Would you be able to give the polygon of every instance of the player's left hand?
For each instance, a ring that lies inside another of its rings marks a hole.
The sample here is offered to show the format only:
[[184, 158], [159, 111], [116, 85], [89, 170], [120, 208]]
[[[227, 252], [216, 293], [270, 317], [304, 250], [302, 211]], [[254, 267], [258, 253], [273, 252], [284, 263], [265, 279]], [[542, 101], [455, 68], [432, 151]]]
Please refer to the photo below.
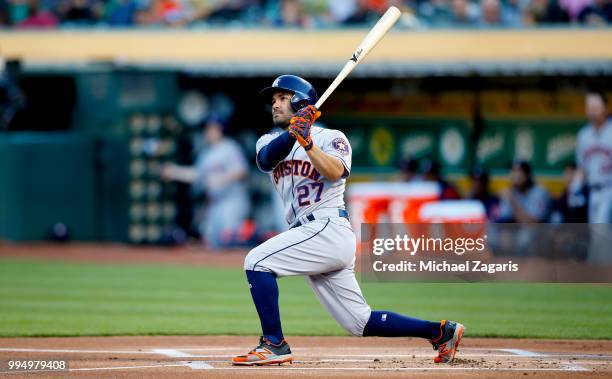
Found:
[[302, 108], [296, 113], [295, 117], [299, 117], [303, 118], [309, 122], [311, 125], [317, 119], [321, 116], [321, 112], [314, 106], [313, 105], [309, 105], [307, 106]]
[[315, 120], [322, 114], [316, 107], [310, 105], [299, 110], [294, 117], [291, 118], [288, 131], [307, 151], [312, 147], [312, 141], [310, 133], [311, 127]]

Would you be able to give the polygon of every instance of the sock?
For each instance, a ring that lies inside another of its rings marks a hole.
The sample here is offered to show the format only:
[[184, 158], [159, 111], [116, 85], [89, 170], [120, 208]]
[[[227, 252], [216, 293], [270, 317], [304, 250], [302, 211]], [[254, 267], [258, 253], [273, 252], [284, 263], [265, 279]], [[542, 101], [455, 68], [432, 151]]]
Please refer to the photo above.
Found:
[[272, 273], [268, 272], [246, 270], [246, 274], [250, 287], [251, 295], [260, 319], [263, 335], [267, 339], [274, 344], [278, 344], [284, 339], [282, 331], [278, 301], [279, 293], [276, 277]]
[[364, 329], [363, 336], [399, 337], [418, 337], [425, 338], [430, 340], [439, 337], [441, 333], [441, 323], [417, 319], [392, 312], [386, 311], [372, 311], [369, 319]]

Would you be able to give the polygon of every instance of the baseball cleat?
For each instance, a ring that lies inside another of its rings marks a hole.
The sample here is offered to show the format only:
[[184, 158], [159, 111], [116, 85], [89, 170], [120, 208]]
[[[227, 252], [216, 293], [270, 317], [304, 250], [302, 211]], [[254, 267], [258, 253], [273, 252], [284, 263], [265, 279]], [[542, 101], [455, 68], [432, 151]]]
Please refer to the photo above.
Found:
[[234, 357], [232, 361], [232, 365], [249, 366], [257, 366], [277, 364], [280, 365], [287, 362], [292, 363], [292, 354], [288, 343], [284, 340], [277, 345], [273, 344], [267, 339], [262, 336], [260, 339], [258, 346], [247, 354]]
[[443, 320], [441, 322], [441, 336], [430, 341], [432, 343], [434, 350], [438, 350], [438, 356], [434, 358], [434, 363], [451, 363], [455, 357], [458, 348], [465, 328], [462, 324], [451, 321]]

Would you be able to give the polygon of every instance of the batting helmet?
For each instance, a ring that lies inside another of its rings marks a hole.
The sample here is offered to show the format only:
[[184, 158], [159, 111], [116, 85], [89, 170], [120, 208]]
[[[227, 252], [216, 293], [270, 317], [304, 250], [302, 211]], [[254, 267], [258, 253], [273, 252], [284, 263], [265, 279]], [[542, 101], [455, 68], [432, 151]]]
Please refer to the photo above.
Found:
[[271, 86], [263, 89], [259, 94], [269, 104], [271, 104], [272, 95], [276, 92], [281, 91], [286, 91], [293, 94], [291, 101], [291, 105], [294, 111], [297, 111], [301, 108], [308, 105], [314, 105], [318, 98], [314, 87], [307, 81], [295, 75], [283, 75], [276, 78]]

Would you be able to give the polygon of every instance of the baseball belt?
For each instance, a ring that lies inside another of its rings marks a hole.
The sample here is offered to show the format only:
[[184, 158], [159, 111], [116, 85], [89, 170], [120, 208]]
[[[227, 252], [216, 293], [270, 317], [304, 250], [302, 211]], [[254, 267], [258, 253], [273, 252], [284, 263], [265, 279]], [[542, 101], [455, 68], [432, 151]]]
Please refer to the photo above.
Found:
[[612, 183], [608, 183], [605, 182], [603, 183], [590, 184], [588, 188], [592, 191], [599, 191], [609, 188], [607, 187], [612, 187]]
[[318, 219], [334, 217], [342, 217], [348, 219], [348, 212], [343, 209], [329, 209], [325, 210], [315, 211], [314, 212], [305, 216], [301, 217], [299, 221], [290, 228], [298, 227], [308, 222], [314, 221], [314, 220]]

